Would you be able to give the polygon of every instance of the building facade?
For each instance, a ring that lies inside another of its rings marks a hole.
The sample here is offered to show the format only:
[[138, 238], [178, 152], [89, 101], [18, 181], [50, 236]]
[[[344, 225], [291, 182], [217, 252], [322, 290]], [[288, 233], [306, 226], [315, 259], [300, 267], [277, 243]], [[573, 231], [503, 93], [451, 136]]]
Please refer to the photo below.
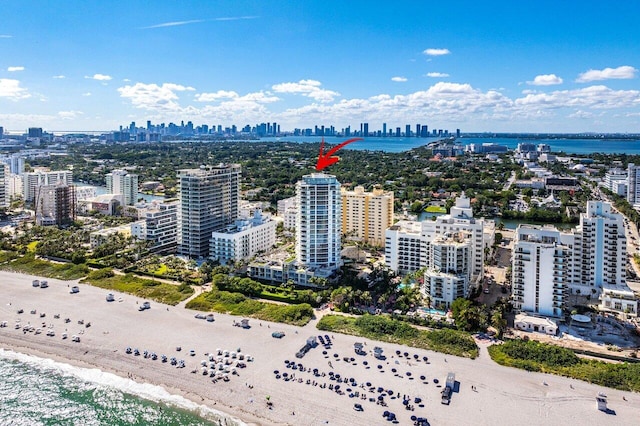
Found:
[[247, 219], [239, 219], [222, 231], [213, 232], [211, 237], [210, 252], [210, 259], [219, 261], [221, 264], [225, 264], [248, 259], [260, 252], [265, 251], [271, 248], [275, 245], [277, 223], [267, 215], [263, 215], [261, 210], [257, 209], [252, 217]]
[[24, 199], [27, 203], [33, 201], [40, 186], [47, 186], [62, 183], [67, 185], [71, 185], [73, 180], [71, 171], [36, 171], [32, 172], [28, 172], [23, 174], [23, 191]]
[[342, 225], [343, 233], [371, 245], [381, 247], [385, 245], [385, 232], [393, 223], [394, 199], [392, 192], [384, 192], [382, 189], [376, 188], [371, 192], [366, 192], [362, 186], [356, 186], [353, 191], [347, 191], [343, 189], [341, 193], [342, 199]]
[[151, 250], [157, 252], [164, 253], [175, 252], [177, 244], [178, 222], [178, 210], [179, 204], [176, 200], [171, 202], [153, 203], [150, 208], [144, 209], [139, 213], [139, 218], [144, 220], [145, 226], [145, 232], [144, 239], [152, 242]]
[[296, 184], [298, 211], [296, 226], [296, 256], [298, 263], [307, 267], [336, 269], [341, 266], [341, 237], [342, 231], [341, 220], [342, 208], [341, 203], [340, 184], [334, 176], [321, 173], [306, 175]]
[[438, 306], [448, 309], [455, 299], [466, 297], [468, 293], [471, 276], [471, 257], [472, 249], [470, 240], [465, 232], [452, 235], [439, 236], [429, 244], [427, 257], [428, 261], [424, 277], [424, 283], [422, 287], [422, 292], [430, 301], [432, 306]]
[[43, 226], [57, 225], [59, 226], [71, 224], [76, 218], [76, 206], [75, 189], [73, 185], [68, 185], [60, 183], [55, 185], [47, 185], [39, 186], [36, 195], [35, 202], [36, 224]]
[[124, 197], [124, 201], [125, 205], [133, 205], [137, 201], [138, 191], [138, 175], [134, 174], [130, 174], [124, 170], [114, 170], [105, 176], [106, 182], [107, 192], [113, 194], [122, 194]]
[[220, 164], [216, 166], [202, 166], [198, 169], [185, 169], [178, 172], [180, 208], [178, 242], [178, 253], [193, 258], [205, 258], [209, 257], [210, 241], [212, 232], [220, 230], [232, 223], [238, 216], [241, 168], [240, 164]]
[[512, 263], [512, 287], [514, 307], [521, 311], [556, 317], [561, 317], [568, 291], [568, 275], [570, 269], [566, 266], [571, 255], [571, 250], [568, 245], [563, 244], [562, 235], [558, 230], [551, 228], [544, 228], [527, 225], [520, 225], [517, 230]]

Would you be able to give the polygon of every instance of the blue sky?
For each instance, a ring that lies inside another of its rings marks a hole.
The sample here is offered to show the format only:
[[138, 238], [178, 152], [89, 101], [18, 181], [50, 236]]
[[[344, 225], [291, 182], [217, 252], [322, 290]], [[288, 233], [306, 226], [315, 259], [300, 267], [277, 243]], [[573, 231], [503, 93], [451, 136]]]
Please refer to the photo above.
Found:
[[466, 131], [579, 132], [640, 132], [640, 25], [640, 1], [392, 1], [166, 1], [44, 1], [0, 0], [0, 126], [17, 132], [36, 125], [49, 130], [110, 130], [122, 124], [190, 120], [197, 124], [243, 125], [277, 121], [283, 130], [320, 124], [359, 128], [359, 122], [368, 122], [371, 130], [379, 129], [385, 121], [390, 128], [419, 123], [435, 128]]

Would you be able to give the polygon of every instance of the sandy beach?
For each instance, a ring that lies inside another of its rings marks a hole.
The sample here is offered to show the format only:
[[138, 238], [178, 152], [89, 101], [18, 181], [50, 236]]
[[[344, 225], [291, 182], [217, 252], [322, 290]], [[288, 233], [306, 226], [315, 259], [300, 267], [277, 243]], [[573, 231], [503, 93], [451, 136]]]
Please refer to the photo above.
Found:
[[[562, 423], [636, 425], [640, 414], [640, 395], [606, 388], [571, 379], [502, 367], [491, 361], [482, 342], [480, 358], [472, 360], [337, 334], [331, 336], [332, 348], [315, 347], [301, 359], [294, 357], [307, 338], [319, 334], [313, 321], [303, 328], [251, 320], [249, 329], [232, 326], [239, 317], [217, 314], [213, 323], [193, 317], [197, 312], [151, 302], [151, 308], [141, 312], [137, 310], [144, 300], [131, 295], [115, 293], [115, 302], [105, 301], [108, 291], [77, 283], [49, 279], [49, 289], [33, 288], [31, 283], [36, 277], [0, 271], [0, 321], [7, 321], [7, 327], [0, 328], [0, 347], [82, 367], [95, 368], [137, 381], [162, 386], [168, 391], [255, 425], [349, 425], [384, 424], [383, 411], [394, 412], [401, 425], [411, 425], [411, 416], [426, 417], [431, 425], [503, 424], [518, 425], [549, 425]], [[201, 361], [219, 348], [250, 355], [255, 357], [227, 381], [216, 382], [201, 373]], [[185, 360], [186, 368], [181, 368], [124, 352], [127, 346]], [[440, 404], [440, 393], [448, 372], [454, 372], [459, 386], [448, 405]], [[601, 392], [608, 396], [610, 414], [596, 410], [595, 396]], [[383, 348], [386, 360], [376, 360], [370, 352], [375, 345]], [[353, 349], [354, 342], [364, 342], [367, 355], [356, 355]], [[21, 330], [28, 323], [43, 330], [40, 334]], [[303, 371], [287, 367], [285, 360], [303, 364]], [[283, 331], [287, 335], [280, 340], [271, 336], [272, 331]], [[380, 395], [378, 388], [383, 388], [385, 407], [376, 403]], [[409, 397], [413, 412], [404, 408], [404, 396]], [[68, 293], [72, 285], [79, 285], [79, 294]], [[354, 403], [361, 403], [363, 411], [354, 411]], [[71, 335], [80, 336], [80, 342], [71, 342]], [[45, 335], [51, 325], [56, 336]], [[296, 378], [285, 382], [283, 373]], [[340, 380], [330, 380], [331, 374], [340, 376]], [[66, 329], [69, 339], [61, 339]], [[340, 392], [329, 388], [339, 385]], [[14, 328], [19, 319], [22, 328]], [[192, 348], [196, 356], [188, 355]]]

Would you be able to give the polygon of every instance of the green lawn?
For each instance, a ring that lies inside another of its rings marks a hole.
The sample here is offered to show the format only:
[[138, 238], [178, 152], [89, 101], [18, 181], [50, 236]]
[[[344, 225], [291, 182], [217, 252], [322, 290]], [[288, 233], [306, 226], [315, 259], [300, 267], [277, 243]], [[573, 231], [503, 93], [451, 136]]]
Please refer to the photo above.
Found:
[[186, 308], [204, 311], [212, 311], [254, 318], [267, 321], [279, 322], [301, 326], [307, 324], [313, 315], [313, 309], [309, 304], [285, 305], [281, 305], [263, 302], [251, 299], [241, 293], [222, 291], [216, 289], [203, 293], [187, 303]]
[[[70, 263], [56, 263], [34, 258], [34, 253], [30, 253], [24, 256], [18, 257], [12, 261], [0, 265], [1, 270], [17, 272], [50, 278], [65, 280], [73, 280], [81, 278], [87, 275], [89, 271], [88, 267], [84, 264], [77, 265]], [[14, 256], [6, 255], [9, 258]], [[3, 258], [6, 256], [3, 254]]]
[[162, 303], [174, 306], [190, 296], [194, 293], [194, 289], [187, 285], [174, 285], [137, 277], [131, 274], [121, 275], [114, 274], [112, 270], [108, 269], [102, 269], [100, 270], [92, 271], [82, 282], [90, 284], [101, 288], [110, 289], [126, 293], [132, 294], [139, 297], [153, 300]]
[[404, 322], [386, 317], [366, 314], [357, 318], [338, 315], [326, 315], [317, 323], [317, 328], [324, 331], [330, 331], [365, 337], [374, 340], [407, 345], [413, 347], [431, 350], [448, 354], [471, 358], [476, 358], [478, 354], [478, 348], [473, 339], [468, 333], [450, 329], [434, 330], [422, 330], [411, 326]]
[[446, 208], [445, 207], [437, 206], [429, 206], [424, 210], [428, 213], [441, 213], [446, 214], [447, 212]]
[[510, 340], [501, 345], [493, 345], [488, 348], [491, 358], [499, 364], [532, 371], [536, 371], [566, 376], [596, 384], [622, 390], [640, 392], [640, 363], [611, 363], [600, 361], [580, 358], [569, 349], [534, 341]]

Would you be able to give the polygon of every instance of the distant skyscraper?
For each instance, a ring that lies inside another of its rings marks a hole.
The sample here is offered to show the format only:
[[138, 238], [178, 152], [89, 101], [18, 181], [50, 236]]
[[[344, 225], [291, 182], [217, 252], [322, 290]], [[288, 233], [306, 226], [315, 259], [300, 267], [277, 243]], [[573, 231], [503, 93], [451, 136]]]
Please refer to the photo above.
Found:
[[364, 130], [363, 136], [366, 137], [369, 135], [369, 127], [368, 123], [364, 123], [363, 132]]
[[43, 132], [42, 128], [29, 128], [28, 131], [28, 137], [31, 138], [40, 138], [43, 136]]
[[133, 205], [137, 201], [138, 189], [138, 175], [134, 174], [130, 174], [124, 170], [113, 170], [112, 172], [107, 174], [105, 178], [108, 193], [115, 194], [123, 194], [125, 205]]
[[180, 191], [180, 206], [178, 244], [178, 253], [184, 255], [195, 258], [205, 258], [209, 256], [210, 240], [213, 231], [217, 231], [234, 222], [238, 215], [241, 168], [240, 164], [221, 164], [216, 166], [202, 166], [198, 169], [186, 169], [178, 171], [178, 176]]
[[416, 124], [416, 129], [415, 136], [417, 137], [421, 137], [421, 126], [420, 124]]
[[405, 132], [405, 136], [407, 137], [411, 137], [411, 127], [408, 123], [406, 126]]
[[0, 162], [0, 208], [6, 208], [9, 204], [7, 186], [7, 177], [9, 173], [9, 167], [5, 164]]
[[387, 124], [385, 123], [383, 123], [383, 128], [382, 132], [383, 136], [387, 137]]
[[457, 129], [456, 130], [456, 138], [460, 138], [460, 133], [461, 133], [459, 128]]
[[341, 248], [341, 237], [342, 231], [341, 220], [342, 216], [340, 183], [336, 180], [335, 176], [321, 173], [306, 175], [296, 184], [296, 194], [298, 206], [298, 214], [296, 222], [296, 251], [297, 261], [306, 267], [325, 268], [338, 268], [341, 264], [340, 252]]

